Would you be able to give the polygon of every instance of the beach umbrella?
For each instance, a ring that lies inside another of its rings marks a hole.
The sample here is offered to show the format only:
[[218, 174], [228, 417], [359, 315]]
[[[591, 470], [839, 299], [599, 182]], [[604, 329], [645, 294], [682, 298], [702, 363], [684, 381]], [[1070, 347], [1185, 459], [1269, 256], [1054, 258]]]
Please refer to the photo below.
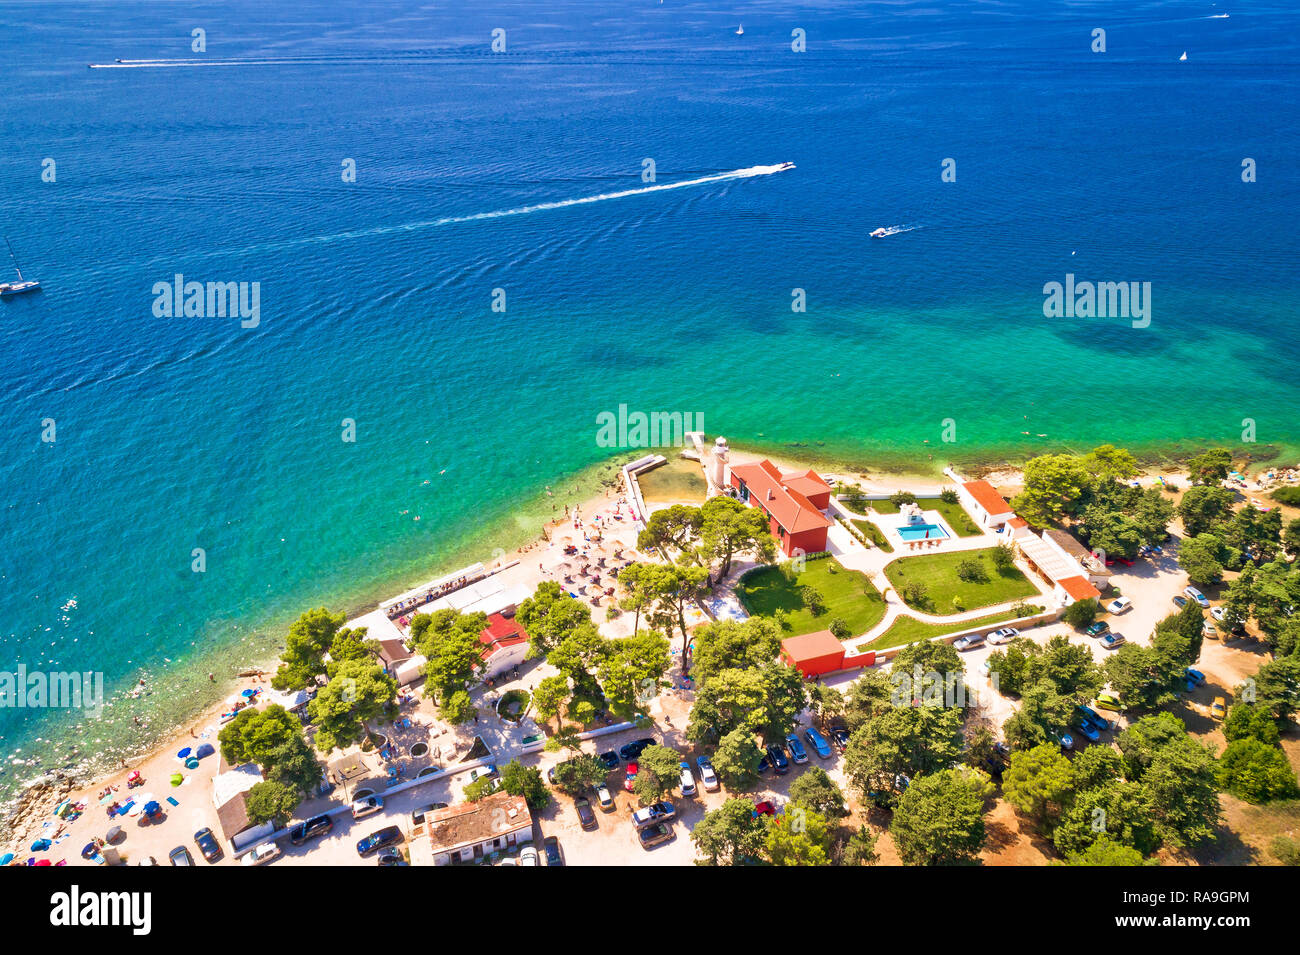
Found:
[[71, 800], [65, 800], [57, 805], [53, 810], [53, 814], [60, 817], [70, 810], [72, 805]]
[[8, 852], [1, 856], [0, 857], [0, 866], [6, 866], [13, 862], [15, 854], [11, 852]]
[[177, 758], [183, 760], [187, 758], [191, 755], [192, 751], [191, 747], [186, 747], [177, 752]]
[[170, 782], [171, 786], [176, 787], [180, 786], [184, 779], [184, 775], [178, 772], [171, 775]]
[[215, 751], [213, 746], [208, 743], [203, 743], [198, 748], [194, 754], [196, 758], [201, 759], [213, 754]]
[[199, 763], [198, 758], [190, 757], [184, 764], [187, 769], [193, 770], [198, 768]]
[[81, 851], [82, 858], [88, 859], [97, 853], [97, 846], [92, 842], [86, 844]]
[[45, 851], [52, 845], [51, 840], [42, 838], [35, 841], [30, 847], [30, 851], [36, 852], [39, 851]]
[[158, 814], [161, 810], [160, 804], [156, 801], [149, 801], [144, 808], [144, 812], [146, 816], [151, 817]]
[[51, 866], [52, 864], [50, 860], [47, 858], [35, 861], [35, 866]]
[[123, 831], [120, 826], [113, 826], [106, 832], [105, 841], [111, 844], [116, 840], [123, 835]]
[[252, 688], [243, 690], [241, 695], [245, 698], [250, 698], [256, 695], [258, 691]]

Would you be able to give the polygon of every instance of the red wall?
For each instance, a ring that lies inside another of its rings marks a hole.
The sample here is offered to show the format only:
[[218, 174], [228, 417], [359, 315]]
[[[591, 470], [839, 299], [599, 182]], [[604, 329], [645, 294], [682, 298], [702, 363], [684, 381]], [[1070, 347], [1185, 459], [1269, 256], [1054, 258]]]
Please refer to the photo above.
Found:
[[[827, 528], [822, 527], [780, 537], [778, 536], [783, 552], [788, 556], [792, 556], [796, 547], [802, 550], [804, 554], [820, 553], [827, 549]], [[771, 530], [774, 535], [779, 535], [776, 524], [773, 520]]]

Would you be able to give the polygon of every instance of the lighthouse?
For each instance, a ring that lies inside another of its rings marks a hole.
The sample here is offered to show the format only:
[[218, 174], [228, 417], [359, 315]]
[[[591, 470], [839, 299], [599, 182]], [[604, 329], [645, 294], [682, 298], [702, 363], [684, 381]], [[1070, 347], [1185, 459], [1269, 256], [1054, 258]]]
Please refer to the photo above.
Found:
[[729, 449], [726, 438], [718, 435], [711, 450], [708, 473], [709, 482], [712, 486], [714, 493], [725, 493], [728, 486], [728, 478], [727, 473]]

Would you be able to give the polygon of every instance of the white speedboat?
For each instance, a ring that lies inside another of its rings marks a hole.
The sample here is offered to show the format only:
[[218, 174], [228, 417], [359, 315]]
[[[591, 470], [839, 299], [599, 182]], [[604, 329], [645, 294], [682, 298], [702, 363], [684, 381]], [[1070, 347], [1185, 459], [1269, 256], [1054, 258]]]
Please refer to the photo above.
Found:
[[889, 230], [883, 227], [875, 230], [870, 233], [870, 237], [875, 238], [883, 238], [890, 234]]
[[743, 35], [744, 31], [743, 28], [743, 24], [737, 26], [739, 27], [735, 30], [736, 35]]

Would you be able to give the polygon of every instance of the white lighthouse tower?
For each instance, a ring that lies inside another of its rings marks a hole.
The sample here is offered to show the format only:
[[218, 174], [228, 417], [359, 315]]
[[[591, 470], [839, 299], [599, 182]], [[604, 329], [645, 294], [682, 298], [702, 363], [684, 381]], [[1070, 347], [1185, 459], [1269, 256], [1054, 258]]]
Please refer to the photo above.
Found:
[[708, 470], [708, 478], [711, 486], [710, 490], [714, 494], [727, 494], [728, 482], [728, 465], [729, 447], [724, 436], [717, 436], [711, 451]]

